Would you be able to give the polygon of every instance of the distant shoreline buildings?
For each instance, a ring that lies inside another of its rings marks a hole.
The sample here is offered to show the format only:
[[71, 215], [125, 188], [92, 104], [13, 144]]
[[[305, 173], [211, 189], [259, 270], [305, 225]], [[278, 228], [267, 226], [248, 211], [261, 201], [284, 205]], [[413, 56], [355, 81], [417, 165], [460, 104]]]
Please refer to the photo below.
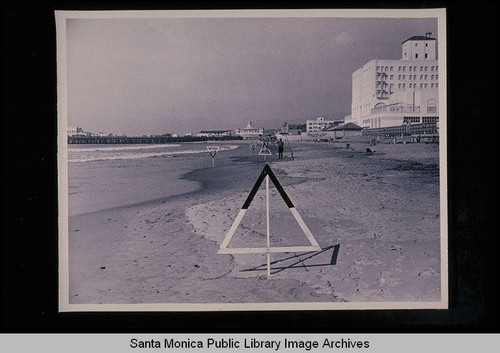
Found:
[[88, 132], [84, 131], [81, 127], [68, 127], [67, 129], [67, 133], [68, 137], [112, 137], [113, 135], [112, 133], [92, 132]]
[[235, 130], [235, 134], [240, 136], [244, 139], [258, 139], [264, 135], [264, 128], [257, 128], [253, 127], [251, 121], [248, 121], [247, 126], [243, 129], [237, 129]]
[[[437, 133], [437, 123], [439, 119], [439, 69], [437, 57], [437, 41], [429, 32], [422, 36], [412, 36], [401, 43], [401, 59], [394, 60], [384, 59], [372, 59], [352, 74], [352, 92], [351, 113], [342, 119], [328, 120], [322, 116], [307, 120], [301, 124], [289, 124], [285, 122], [281, 128], [265, 131], [263, 127], [255, 128], [249, 120], [247, 126], [241, 129], [205, 130], [183, 136], [188, 137], [222, 139], [231, 139], [240, 138], [246, 140], [252, 140], [266, 138], [270, 135], [296, 141], [335, 139], [351, 136], [381, 134], [391, 134], [410, 131], [421, 131], [420, 134]], [[94, 132], [86, 132], [80, 127], [68, 127], [68, 137], [112, 137], [113, 134]], [[164, 134], [162, 135], [144, 135], [140, 137], [181, 138], [176, 134]]]

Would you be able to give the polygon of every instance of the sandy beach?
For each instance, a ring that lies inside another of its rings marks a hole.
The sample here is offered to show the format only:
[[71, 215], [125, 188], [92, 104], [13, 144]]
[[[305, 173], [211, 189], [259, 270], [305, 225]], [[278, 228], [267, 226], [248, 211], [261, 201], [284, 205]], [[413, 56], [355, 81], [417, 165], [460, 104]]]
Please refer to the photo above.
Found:
[[[139, 191], [144, 189], [145, 198], [132, 200], [121, 197], [118, 203], [90, 188], [70, 201], [69, 238], [69, 304], [201, 303], [398, 302], [436, 302], [441, 300], [440, 247], [439, 146], [435, 144], [376, 144], [368, 154], [366, 143], [352, 143], [347, 150], [344, 143], [297, 143], [293, 145], [294, 161], [286, 149], [284, 160], [278, 160], [276, 154], [267, 158], [268, 163], [322, 249], [316, 252], [271, 254], [271, 277], [267, 278], [265, 254], [217, 254], [221, 243], [264, 166], [263, 158], [241, 141], [239, 148], [217, 153], [215, 169], [206, 155], [185, 156], [176, 160], [173, 168], [163, 170], [161, 157], [153, 162], [159, 167], [146, 184], [140, 175], [136, 184]], [[273, 185], [271, 184], [270, 211], [271, 246], [308, 245], [308, 241]], [[265, 190], [262, 185], [230, 243], [230, 247], [266, 246]], [[160, 181], [170, 179], [168, 190]], [[91, 210], [95, 203], [100, 209]]]

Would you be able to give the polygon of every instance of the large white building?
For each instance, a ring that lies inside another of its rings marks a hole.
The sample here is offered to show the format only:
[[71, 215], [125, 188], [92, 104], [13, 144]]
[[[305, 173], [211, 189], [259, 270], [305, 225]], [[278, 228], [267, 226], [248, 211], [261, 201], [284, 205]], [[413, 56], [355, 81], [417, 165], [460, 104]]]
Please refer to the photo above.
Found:
[[326, 120], [322, 117], [317, 117], [317, 119], [315, 120], [307, 120], [306, 123], [306, 132], [310, 133], [311, 132], [317, 132], [322, 130], [326, 128], [335, 123], [335, 121], [330, 120]]
[[431, 37], [431, 33], [426, 33], [425, 36], [414, 36], [402, 42], [402, 56], [400, 60], [371, 60], [352, 74], [352, 99], [351, 116], [346, 118], [346, 122], [352, 122], [364, 128], [375, 128], [397, 126], [404, 124], [432, 122], [438, 121], [439, 117], [439, 70], [437, 56], [437, 40]]

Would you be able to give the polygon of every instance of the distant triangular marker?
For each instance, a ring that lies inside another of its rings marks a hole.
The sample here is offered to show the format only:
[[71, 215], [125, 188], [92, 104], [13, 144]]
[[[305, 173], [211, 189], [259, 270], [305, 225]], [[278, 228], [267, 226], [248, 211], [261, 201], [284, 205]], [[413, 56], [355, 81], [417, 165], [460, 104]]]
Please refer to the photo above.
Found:
[[266, 156], [268, 155], [272, 155], [272, 153], [269, 148], [267, 143], [265, 142], [264, 142], [260, 151], [259, 151], [258, 155], [262, 155]]
[[[233, 223], [220, 246], [218, 253], [221, 254], [233, 254], [264, 253], [295, 252], [320, 251], [321, 248], [298, 212], [290, 199], [282, 187], [274, 174], [268, 164], [266, 164]], [[268, 247], [234, 248], [229, 248], [227, 247], [244, 216], [254, 197], [266, 177], [269, 177], [273, 183], [290, 210], [292, 214], [308, 239], [311, 245], [307, 246], [270, 247], [268, 242]]]
[[208, 146], [206, 147], [208, 151], [212, 158], [214, 158], [218, 151], [219, 151], [220, 147], [216, 146]]
[[215, 167], [215, 157], [220, 148], [221, 147], [207, 146], [207, 149], [212, 159], [212, 167]]

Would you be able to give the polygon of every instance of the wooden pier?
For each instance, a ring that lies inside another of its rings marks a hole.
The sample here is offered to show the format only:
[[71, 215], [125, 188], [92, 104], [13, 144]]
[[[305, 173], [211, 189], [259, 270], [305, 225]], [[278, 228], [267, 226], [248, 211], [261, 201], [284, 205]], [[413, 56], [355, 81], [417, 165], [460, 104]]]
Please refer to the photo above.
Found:
[[239, 136], [209, 137], [185, 136], [181, 137], [161, 136], [139, 137], [140, 136], [134, 137], [115, 136], [103, 137], [76, 136], [68, 136], [68, 144], [166, 144], [170, 143], [193, 142], [214, 141], [237, 140], [243, 139]]

